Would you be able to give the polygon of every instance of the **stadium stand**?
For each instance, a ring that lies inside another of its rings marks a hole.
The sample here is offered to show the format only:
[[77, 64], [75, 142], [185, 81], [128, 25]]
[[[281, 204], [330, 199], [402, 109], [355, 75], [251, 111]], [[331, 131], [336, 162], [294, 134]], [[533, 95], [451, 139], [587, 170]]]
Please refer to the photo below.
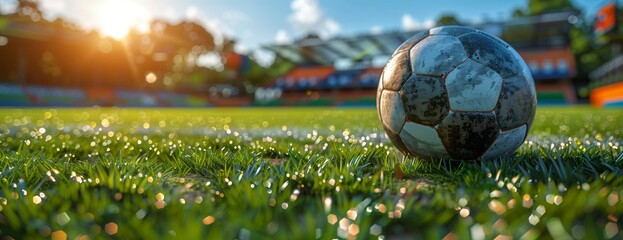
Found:
[[156, 97], [151, 94], [145, 92], [129, 90], [115, 90], [115, 94], [119, 99], [116, 105], [120, 106], [133, 107], [153, 107], [158, 106], [158, 102]]
[[315, 89], [321, 90], [340, 89], [353, 88], [355, 84], [355, 80], [365, 69], [349, 69], [347, 70], [341, 70], [337, 71], [330, 75], [323, 81], [319, 83]]
[[297, 91], [304, 91], [309, 89], [316, 88], [319, 83], [335, 72], [335, 69], [331, 66], [323, 66], [321, 67], [301, 67], [295, 68], [289, 72], [285, 75], [279, 78], [274, 82], [273, 86], [278, 88]]
[[553, 48], [549, 49], [534, 49], [520, 50], [519, 53], [529, 67], [536, 84], [537, 90], [537, 98], [540, 105], [557, 105], [573, 103], [577, 101], [575, 90], [571, 83], [570, 79], [576, 75], [576, 68], [573, 54], [569, 48]]
[[116, 98], [114, 89], [110, 88], [98, 88], [90, 87], [85, 89], [86, 96], [87, 100], [86, 100], [88, 105], [111, 106], [115, 105], [115, 100]]
[[78, 106], [85, 106], [86, 95], [84, 90], [75, 88], [68, 88], [52, 87], [32, 85], [26, 88], [26, 92], [33, 96], [34, 102], [36, 105], [47, 106], [63, 106], [67, 107]]
[[575, 75], [575, 64], [574, 57], [570, 49], [566, 48], [561, 48], [557, 49], [532, 50], [525, 50], [520, 52], [520, 54], [529, 67], [534, 78], [539, 80], [542, 79], [548, 79], [563, 78]]
[[[284, 76], [277, 78], [271, 86], [283, 91], [279, 99], [272, 99], [271, 104], [302, 105], [365, 106], [374, 106], [376, 90], [383, 67], [388, 58], [400, 44], [419, 31], [398, 31], [378, 34], [367, 34], [348, 37], [338, 37], [329, 39], [305, 38], [290, 44], [279, 44], [264, 47], [280, 57], [296, 64], [297, 68]], [[534, 16], [515, 18], [507, 22], [484, 23], [474, 27], [490, 33], [502, 38], [515, 48], [528, 64], [535, 80], [539, 104], [568, 104], [577, 102], [577, 95], [572, 80], [577, 75], [575, 60], [570, 48], [569, 32], [572, 27], [568, 20], [575, 12], [558, 12]], [[318, 74], [319, 78], [297, 77], [303, 69], [316, 69], [335, 67], [335, 71], [325, 77]]]
[[[327, 39], [308, 37], [289, 44], [276, 44], [263, 47], [273, 52], [280, 58], [294, 63], [295, 67], [283, 75], [264, 85], [266, 92], [279, 92], [279, 94], [266, 94], [262, 97], [251, 97], [245, 89], [228, 84], [213, 84], [200, 87], [180, 88], [170, 91], [156, 84], [145, 88], [142, 81], [136, 82], [124, 81], [122, 76], [116, 76], [113, 71], [75, 73], [70, 80], [58, 82], [58, 86], [30, 73], [23, 66], [15, 79], [0, 83], [0, 106], [87, 106], [91, 105], [145, 107], [161, 106], [184, 107], [228, 106], [374, 106], [376, 90], [383, 66], [398, 46], [419, 31], [394, 31], [377, 34], [364, 34], [353, 36], [340, 36]], [[571, 79], [576, 76], [576, 63], [570, 48], [569, 31], [571, 27], [568, 19], [575, 12], [560, 12], [512, 19], [507, 22], [491, 22], [481, 24], [475, 27], [500, 37], [512, 45], [527, 62], [535, 80], [539, 104], [569, 104], [577, 101], [575, 88]], [[623, 79], [619, 73], [623, 71], [623, 55], [591, 74], [591, 102], [597, 106], [621, 104], [623, 88], [619, 83]], [[249, 59], [241, 55], [229, 54], [227, 66], [240, 72], [249, 70]], [[92, 78], [90, 83], [80, 82], [81, 78]], [[43, 35], [39, 39], [47, 39], [51, 36]], [[116, 79], [111, 82], [104, 79]]]
[[0, 83], [0, 106], [7, 106], [20, 107], [31, 106], [32, 104], [30, 99], [26, 92], [24, 91], [23, 87], [16, 84], [6, 83]]
[[589, 100], [592, 105], [598, 107], [623, 107], [623, 55], [619, 55], [592, 72], [589, 77], [591, 81], [589, 84], [590, 91]]
[[366, 69], [356, 78], [354, 83], [353, 84], [354, 87], [363, 88], [376, 88], [380, 77], [383, 70], [383, 68], [379, 67], [373, 67]]
[[[7, 83], [0, 83], [0, 106], [5, 107], [55, 106], [60, 107], [73, 107], [98, 105], [103, 106], [151, 107], [159, 106], [172, 107], [207, 107], [214, 106], [207, 97], [197, 96], [190, 94], [161, 91], [153, 94], [135, 90], [121, 89], [116, 90], [104, 88], [89, 88], [85, 89], [75, 88], [65, 88], [35, 85], [23, 86], [17, 84]], [[228, 101], [224, 100], [213, 100], [216, 102], [222, 101], [225, 106], [233, 106], [237, 104], [248, 105], [248, 100], [243, 100], [236, 98]]]

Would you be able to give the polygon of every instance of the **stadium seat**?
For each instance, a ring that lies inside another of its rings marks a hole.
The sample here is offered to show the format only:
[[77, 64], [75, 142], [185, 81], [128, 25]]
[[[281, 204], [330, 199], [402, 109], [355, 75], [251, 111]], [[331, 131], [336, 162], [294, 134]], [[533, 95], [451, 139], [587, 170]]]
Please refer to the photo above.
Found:
[[343, 70], [337, 71], [330, 75], [323, 81], [318, 84], [315, 89], [319, 90], [338, 89], [342, 89], [355, 88], [354, 82], [355, 84], [355, 79], [362, 73], [363, 69], [356, 69], [352, 70]]
[[114, 92], [117, 97], [118, 101], [116, 105], [122, 106], [135, 107], [154, 107], [158, 105], [157, 98], [148, 93], [136, 91], [128, 90], [118, 90]]
[[27, 94], [22, 87], [16, 84], [4, 83], [0, 83], [0, 106], [9, 106], [20, 107], [27, 106], [31, 106], [34, 104], [30, 100]]
[[68, 107], [77, 106], [84, 106], [85, 104], [86, 94], [84, 90], [76, 88], [46, 87], [48, 86], [38, 86], [28, 86], [26, 91], [34, 96], [36, 100], [36, 105], [51, 106], [64, 106]]
[[375, 88], [378, 86], [378, 82], [380, 77], [383, 70], [383, 68], [376, 67], [372, 67], [363, 71], [355, 80], [354, 87], [363, 88]]
[[295, 68], [285, 75], [275, 80], [271, 87], [286, 90], [303, 91], [311, 89], [315, 89], [318, 84], [323, 81], [326, 77], [335, 72], [335, 68], [327, 66], [322, 67], [303, 67]]

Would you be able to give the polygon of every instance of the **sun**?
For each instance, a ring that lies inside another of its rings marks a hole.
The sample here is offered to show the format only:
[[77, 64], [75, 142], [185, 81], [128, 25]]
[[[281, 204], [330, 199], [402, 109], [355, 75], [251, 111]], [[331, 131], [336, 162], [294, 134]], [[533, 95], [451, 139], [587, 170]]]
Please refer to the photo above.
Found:
[[125, 37], [131, 28], [139, 28], [148, 21], [148, 11], [143, 7], [135, 2], [120, 0], [106, 0], [99, 2], [96, 7], [97, 23], [100, 32], [104, 35], [117, 39], [121, 39]]

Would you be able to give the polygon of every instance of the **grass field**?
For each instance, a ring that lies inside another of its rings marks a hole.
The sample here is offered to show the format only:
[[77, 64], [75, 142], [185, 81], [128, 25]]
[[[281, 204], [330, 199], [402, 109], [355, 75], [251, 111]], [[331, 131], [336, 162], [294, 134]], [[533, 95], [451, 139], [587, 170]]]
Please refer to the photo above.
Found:
[[399, 238], [462, 239], [470, 238], [583, 239], [623, 238], [623, 110], [598, 110], [586, 107], [540, 107], [530, 135], [515, 155], [487, 162], [423, 161], [399, 156], [385, 137], [374, 109], [278, 108], [254, 109], [127, 109], [105, 108], [77, 109], [0, 109], [0, 235], [13, 238], [92, 239], [234, 239], [325, 239], [338, 238], [385, 239]]

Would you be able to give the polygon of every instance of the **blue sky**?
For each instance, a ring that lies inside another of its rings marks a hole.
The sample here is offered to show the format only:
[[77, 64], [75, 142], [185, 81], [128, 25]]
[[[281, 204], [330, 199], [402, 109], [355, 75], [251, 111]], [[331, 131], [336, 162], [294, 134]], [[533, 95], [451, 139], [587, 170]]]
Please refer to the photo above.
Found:
[[[321, 36], [326, 37], [429, 27], [443, 13], [453, 13], [463, 22], [478, 22], [486, 19], [501, 20], [508, 18], [514, 8], [527, 6], [527, 0], [422, 0], [416, 1], [394, 0], [217, 0], [87, 0], [42, 0], [40, 2], [48, 20], [60, 16], [73, 20], [88, 29], [94, 28], [102, 30], [109, 35], [120, 38], [131, 25], [141, 29], [146, 29], [147, 23], [154, 18], [162, 18], [174, 21], [185, 19], [192, 19], [200, 22], [218, 36], [224, 35], [238, 39], [238, 50], [243, 52], [256, 51], [261, 45], [279, 42], [286, 43], [298, 38], [308, 31], [318, 32]], [[607, 0], [571, 0], [580, 8], [591, 14]], [[0, 0], [0, 11], [7, 12], [14, 8], [17, 0]], [[122, 9], [117, 6], [127, 6]]]

